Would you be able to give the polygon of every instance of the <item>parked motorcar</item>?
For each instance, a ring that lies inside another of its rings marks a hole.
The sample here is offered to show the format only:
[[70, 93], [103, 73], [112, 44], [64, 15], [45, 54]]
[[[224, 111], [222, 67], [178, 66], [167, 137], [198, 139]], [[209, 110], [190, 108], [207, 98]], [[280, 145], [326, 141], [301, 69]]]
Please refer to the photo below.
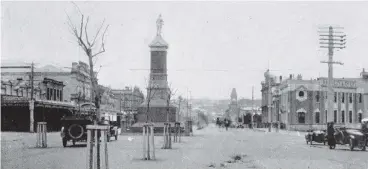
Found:
[[366, 144], [367, 147], [368, 145], [368, 118], [364, 118], [363, 120], [362, 118], [361, 125], [361, 130], [365, 135], [367, 139]]
[[308, 133], [305, 135], [306, 143], [312, 145], [312, 142], [323, 143], [325, 146], [327, 142], [327, 138], [326, 131], [322, 130], [308, 130]]
[[63, 147], [66, 147], [68, 141], [72, 141], [72, 142], [74, 146], [76, 142], [86, 142], [87, 140], [87, 133], [86, 126], [89, 125], [93, 124], [93, 120], [91, 116], [77, 116], [74, 115], [70, 116], [66, 116], [61, 119], [61, 125], [62, 123], [61, 131], [61, 135]]
[[343, 145], [348, 144], [350, 149], [351, 150], [352, 150], [356, 147], [360, 148], [363, 152], [364, 151], [366, 150], [366, 146], [367, 138], [365, 134], [360, 130], [356, 129], [351, 129], [343, 127], [339, 128], [335, 128], [335, 132], [334, 136], [336, 141], [336, 143]]

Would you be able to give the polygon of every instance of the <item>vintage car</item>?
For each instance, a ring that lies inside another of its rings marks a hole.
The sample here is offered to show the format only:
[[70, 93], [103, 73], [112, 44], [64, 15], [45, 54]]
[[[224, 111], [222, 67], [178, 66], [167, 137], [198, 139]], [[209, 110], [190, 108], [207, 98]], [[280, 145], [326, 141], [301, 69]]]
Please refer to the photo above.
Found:
[[361, 125], [361, 131], [365, 134], [367, 139], [366, 144], [367, 147], [368, 145], [368, 118], [364, 118], [363, 120], [362, 118]]
[[334, 136], [337, 144], [346, 145], [344, 144], [349, 144], [350, 151], [351, 150], [352, 150], [356, 147], [360, 148], [363, 151], [367, 150], [366, 149], [366, 143], [367, 139], [365, 134], [360, 131], [362, 130], [355, 129], [351, 129], [343, 127], [339, 128], [335, 128], [335, 131]]
[[318, 130], [314, 131], [312, 130], [308, 130], [308, 133], [305, 135], [306, 143], [312, 145], [312, 142], [323, 143], [325, 146], [327, 142], [326, 131], [324, 130]]
[[107, 133], [107, 141], [109, 142], [111, 137], [114, 137], [116, 141], [118, 138], [118, 123], [115, 121], [111, 121], [110, 118], [102, 118], [100, 124], [101, 125], [108, 125], [109, 127], [109, 129]]
[[61, 133], [62, 143], [64, 147], [66, 147], [68, 141], [72, 141], [72, 142], [74, 146], [76, 142], [86, 142], [87, 140], [87, 135], [86, 126], [89, 125], [93, 124], [93, 120], [91, 116], [80, 116], [73, 115], [69, 116], [66, 116], [61, 119], [62, 126], [61, 129]]

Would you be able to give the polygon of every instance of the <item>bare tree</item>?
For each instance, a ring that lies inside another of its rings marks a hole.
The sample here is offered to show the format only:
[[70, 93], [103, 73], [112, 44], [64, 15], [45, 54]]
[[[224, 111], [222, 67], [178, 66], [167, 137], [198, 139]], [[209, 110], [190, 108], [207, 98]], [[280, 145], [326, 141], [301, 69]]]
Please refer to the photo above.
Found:
[[[89, 16], [85, 17], [83, 13], [79, 10], [78, 6], [77, 6], [73, 3], [78, 9], [81, 17], [79, 25], [75, 24], [71, 21], [71, 19], [67, 13], [68, 19], [68, 24], [72, 32], [72, 35], [75, 37], [78, 44], [83, 50], [87, 56], [89, 61], [90, 70], [89, 71], [92, 89], [91, 93], [91, 97], [92, 103], [94, 99], [94, 102], [97, 110], [96, 114], [97, 118], [97, 121], [100, 120], [100, 114], [99, 110], [100, 104], [100, 98], [101, 94], [98, 94], [98, 88], [97, 75], [95, 75], [94, 70], [94, 64], [93, 59], [94, 59], [101, 54], [105, 52], [105, 35], [108, 29], [109, 25], [105, 26], [103, 33], [101, 35], [101, 30], [103, 29], [105, 21], [105, 18], [103, 21], [94, 37], [90, 39], [90, 37], [87, 30], [88, 30]], [[97, 45], [97, 39], [101, 37], [101, 41], [99, 45]], [[97, 49], [99, 50], [95, 51], [93, 51]]]
[[155, 97], [158, 87], [156, 84], [150, 84], [148, 81], [147, 90], [147, 95], [146, 99], [147, 103], [146, 116], [146, 122], [152, 122], [150, 121], [153, 119], [149, 118], [150, 106], [152, 99]]
[[182, 100], [183, 102], [183, 97], [180, 95], [178, 98], [178, 103], [179, 101], [178, 106], [178, 110], [177, 114], [178, 112], [177, 116], [177, 120], [179, 123], [180, 119], [181, 105]]
[[166, 117], [167, 115], [166, 120], [168, 123], [169, 121], [170, 107], [170, 103], [172, 103], [171, 97], [172, 98], [173, 98], [177, 90], [174, 91], [174, 93], [171, 87], [171, 86], [170, 84], [169, 89], [167, 92], [166, 103], [167, 104], [166, 108], [167, 112]]

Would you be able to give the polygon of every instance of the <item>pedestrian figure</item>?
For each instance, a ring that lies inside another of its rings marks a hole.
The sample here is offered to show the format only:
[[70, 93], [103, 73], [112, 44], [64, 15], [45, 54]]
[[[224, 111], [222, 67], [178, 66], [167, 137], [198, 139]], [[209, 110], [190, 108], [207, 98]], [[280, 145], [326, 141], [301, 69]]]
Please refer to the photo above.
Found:
[[327, 132], [328, 144], [330, 148], [330, 149], [334, 149], [336, 145], [336, 141], [334, 136], [335, 130], [334, 131], [334, 126], [333, 122], [330, 122], [326, 124], [328, 125], [327, 128]]
[[216, 124], [220, 129], [221, 127], [221, 123], [219, 118], [217, 118], [216, 120]]
[[225, 119], [224, 124], [225, 122], [226, 131], [227, 131], [230, 123], [228, 119]]

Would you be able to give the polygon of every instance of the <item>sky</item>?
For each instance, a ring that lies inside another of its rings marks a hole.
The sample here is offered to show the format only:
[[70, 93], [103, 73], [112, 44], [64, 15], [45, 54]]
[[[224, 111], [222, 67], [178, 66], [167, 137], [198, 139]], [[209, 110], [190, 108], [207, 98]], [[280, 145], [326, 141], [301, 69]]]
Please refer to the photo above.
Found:
[[75, 24], [80, 24], [80, 17], [76, 4], [82, 13], [90, 17], [88, 32], [93, 37], [104, 19], [109, 26], [105, 39], [106, 52], [98, 56], [95, 67], [98, 72], [99, 83], [114, 88], [123, 88], [127, 86], [137, 86], [145, 88], [149, 74], [150, 60], [150, 50], [148, 46], [156, 34], [156, 20], [161, 13], [164, 23], [162, 30], [163, 37], [169, 44], [167, 59], [168, 71], [168, 82], [172, 88], [177, 90], [176, 95], [181, 95], [185, 97], [189, 94], [191, 98], [230, 99], [231, 89], [236, 87], [238, 98], [251, 98], [253, 85], [255, 98], [261, 98], [261, 83], [264, 79], [264, 72], [269, 68], [273, 75], [286, 77], [290, 74], [302, 74], [304, 79], [308, 79], [327, 76], [327, 65], [319, 62], [328, 59], [326, 49], [319, 48], [318, 28], [331, 25], [343, 27], [342, 31], [347, 35], [347, 48], [334, 53], [334, 60], [343, 62], [344, 66], [334, 65], [334, 77], [358, 77], [363, 68], [368, 69], [368, 11], [368, 2], [112, 2], [78, 2], [62, 2], [2, 2], [1, 9], [1, 61], [5, 63], [14, 61], [25, 63], [35, 62], [37, 66], [51, 64], [61, 67], [71, 67], [71, 63], [79, 60], [87, 61], [87, 57], [75, 41], [69, 29], [67, 15], [69, 15]]

